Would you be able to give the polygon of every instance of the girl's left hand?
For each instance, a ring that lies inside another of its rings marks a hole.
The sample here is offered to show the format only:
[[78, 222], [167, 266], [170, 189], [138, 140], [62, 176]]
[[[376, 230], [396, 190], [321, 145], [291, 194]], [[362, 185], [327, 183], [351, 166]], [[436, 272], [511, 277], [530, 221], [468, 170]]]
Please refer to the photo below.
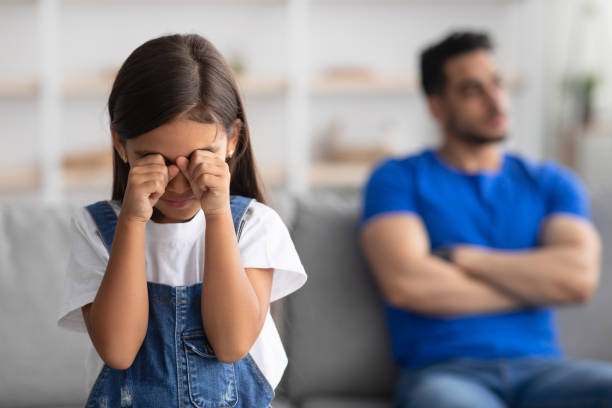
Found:
[[195, 150], [191, 155], [190, 159], [183, 157], [176, 158], [176, 164], [180, 170], [190, 183], [194, 195], [200, 202], [205, 215], [213, 215], [225, 212], [230, 210], [229, 188], [230, 186], [230, 174], [229, 167], [223, 157], [209, 151], [203, 150]]

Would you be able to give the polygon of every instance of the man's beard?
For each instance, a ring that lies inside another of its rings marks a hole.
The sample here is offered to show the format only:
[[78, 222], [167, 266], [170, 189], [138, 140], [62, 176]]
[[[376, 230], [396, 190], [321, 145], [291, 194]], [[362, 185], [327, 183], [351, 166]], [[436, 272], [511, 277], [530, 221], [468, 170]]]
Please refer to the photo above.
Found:
[[449, 133], [456, 135], [456, 137], [465, 143], [474, 146], [483, 146], [493, 144], [501, 143], [505, 141], [506, 137], [506, 133], [496, 136], [488, 136], [481, 133], [473, 132], [468, 130], [466, 131], [459, 129], [456, 117], [452, 117], [448, 125], [448, 129], [452, 131]]
[[462, 132], [458, 131], [454, 132], [460, 140], [470, 145], [478, 146], [482, 146], [492, 144], [501, 143], [506, 140], [506, 134], [501, 135], [499, 136], [491, 137], [480, 134], [469, 132]]

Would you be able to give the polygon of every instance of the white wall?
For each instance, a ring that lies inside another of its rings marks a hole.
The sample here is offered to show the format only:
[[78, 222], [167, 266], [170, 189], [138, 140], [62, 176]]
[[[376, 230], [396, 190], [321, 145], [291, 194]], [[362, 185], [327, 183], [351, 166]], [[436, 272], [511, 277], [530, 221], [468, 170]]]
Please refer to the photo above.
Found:
[[[440, 38], [451, 29], [477, 29], [489, 31], [497, 43], [497, 55], [504, 72], [522, 75], [524, 86], [513, 94], [513, 132], [509, 147], [535, 157], [554, 155], [550, 134], [555, 126], [556, 82], [561, 70], [567, 22], [574, 0], [456, 1], [416, 1], [316, 0], [310, 2], [308, 53], [313, 74], [334, 66], [363, 66], [384, 74], [417, 74], [418, 53], [427, 44]], [[152, 37], [171, 32], [197, 32], [211, 39], [227, 57], [240, 52], [250, 72], [268, 77], [287, 75], [289, 50], [286, 2], [176, 2], [171, 5], [155, 2], [131, 2], [63, 1], [59, 8], [59, 62], [62, 75], [92, 74], [120, 64], [134, 48]], [[317, 142], [331, 122], [340, 123], [345, 138], [350, 142], [377, 140], [386, 128], [401, 138], [399, 153], [416, 150], [435, 141], [436, 129], [426, 114], [420, 91], [395, 95], [382, 93], [366, 95], [314, 95], [310, 97], [310, 131], [312, 154], [317, 157]], [[0, 2], [0, 76], [37, 73], [41, 52], [38, 41], [37, 2]], [[246, 100], [256, 153], [261, 164], [285, 164], [289, 149], [287, 98], [285, 94], [248, 96]], [[37, 105], [35, 98], [0, 98], [0, 166], [35, 161], [38, 154]], [[68, 153], [110, 146], [104, 96], [64, 98], [61, 107], [61, 151]]]

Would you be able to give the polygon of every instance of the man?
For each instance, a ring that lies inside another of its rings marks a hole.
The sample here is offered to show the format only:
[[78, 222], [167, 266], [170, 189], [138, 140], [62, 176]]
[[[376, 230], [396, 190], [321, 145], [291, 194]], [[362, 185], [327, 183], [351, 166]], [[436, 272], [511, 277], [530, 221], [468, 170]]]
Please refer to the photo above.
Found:
[[600, 237], [590, 222], [587, 194], [579, 180], [569, 171], [553, 163], [537, 164], [504, 152], [501, 145], [507, 134], [508, 96], [492, 55], [492, 44], [484, 33], [455, 33], [424, 51], [421, 57], [422, 83], [430, 112], [442, 129], [443, 143], [439, 149], [383, 163], [373, 173], [365, 191], [365, 202], [361, 235], [364, 250], [387, 304], [387, 316], [394, 355], [402, 370], [396, 397], [397, 407], [487, 407], [612, 407], [612, 364], [562, 359], [557, 340], [552, 306], [584, 302], [593, 294], [598, 281], [600, 265]]

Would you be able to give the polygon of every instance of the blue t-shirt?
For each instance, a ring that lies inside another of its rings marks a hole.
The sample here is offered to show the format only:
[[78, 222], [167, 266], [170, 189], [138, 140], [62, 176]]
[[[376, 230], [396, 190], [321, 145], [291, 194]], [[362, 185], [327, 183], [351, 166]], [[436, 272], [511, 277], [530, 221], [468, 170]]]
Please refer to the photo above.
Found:
[[[423, 220], [433, 249], [444, 245], [469, 244], [504, 250], [517, 250], [533, 248], [539, 245], [538, 238], [543, 221], [552, 214], [563, 213], [589, 218], [589, 202], [584, 186], [572, 172], [552, 162], [536, 164], [506, 153], [499, 171], [467, 174], [443, 162], [435, 151], [427, 150], [420, 154], [398, 160], [394, 159], [384, 162], [375, 169], [366, 187], [362, 225], [377, 217], [397, 213], [416, 214]], [[507, 313], [493, 313], [455, 318], [434, 318], [389, 306], [386, 309], [394, 357], [404, 367], [418, 366], [454, 358], [478, 358], [491, 359], [527, 356], [557, 356], [561, 354], [557, 341], [555, 318], [551, 308], [528, 309]]]

